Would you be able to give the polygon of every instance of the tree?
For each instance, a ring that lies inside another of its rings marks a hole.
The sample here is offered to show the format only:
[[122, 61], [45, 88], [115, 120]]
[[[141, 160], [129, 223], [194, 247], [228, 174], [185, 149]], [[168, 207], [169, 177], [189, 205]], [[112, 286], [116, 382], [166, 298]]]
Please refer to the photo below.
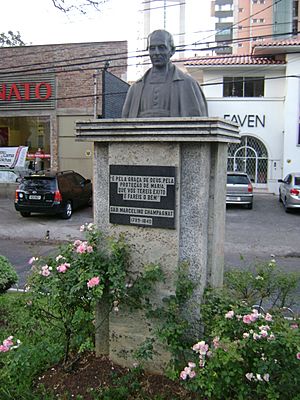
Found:
[[89, 8], [93, 8], [99, 11], [100, 9], [99, 10], [100, 5], [105, 3], [109, 0], [96, 0], [98, 1], [92, 0], [52, 0], [54, 6], [60, 10], [66, 13], [70, 12], [71, 11], [78, 11], [83, 14], [86, 14]]
[[6, 35], [6, 33], [0, 33], [0, 47], [4, 47], [21, 46], [25, 46], [25, 44], [21, 38], [20, 33], [18, 30], [17, 33], [11, 32], [13, 31], [8, 31]]

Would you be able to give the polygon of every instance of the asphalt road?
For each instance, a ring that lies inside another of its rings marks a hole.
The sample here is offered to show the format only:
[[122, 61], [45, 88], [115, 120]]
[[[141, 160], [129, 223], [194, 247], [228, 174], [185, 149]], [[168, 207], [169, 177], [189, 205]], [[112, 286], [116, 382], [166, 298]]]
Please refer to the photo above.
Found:
[[275, 257], [278, 265], [283, 267], [288, 271], [300, 271], [300, 210], [290, 213], [286, 213], [282, 205], [278, 200], [278, 196], [270, 194], [255, 194], [253, 210], [249, 210], [235, 207], [227, 207], [226, 216], [225, 253], [225, 267], [228, 268], [234, 266], [246, 266], [268, 260]]
[[[226, 213], [225, 260], [225, 269], [238, 266], [246, 268], [261, 261], [266, 261], [275, 256], [277, 263], [287, 271], [300, 271], [300, 211], [289, 214], [285, 213], [283, 207], [278, 201], [277, 196], [269, 194], [255, 194], [253, 210], [234, 207], [228, 207]], [[84, 222], [93, 222], [93, 209], [89, 207], [75, 212], [70, 220], [63, 220], [53, 216], [34, 215], [28, 218], [23, 218], [15, 211], [13, 201], [5, 199], [0, 199], [0, 253], [8, 258], [16, 268], [20, 277], [19, 286], [23, 286], [29, 269], [28, 260], [34, 255], [45, 255], [54, 250], [61, 241], [82, 238], [79, 228]], [[49, 230], [50, 238], [45, 240], [46, 230]]]

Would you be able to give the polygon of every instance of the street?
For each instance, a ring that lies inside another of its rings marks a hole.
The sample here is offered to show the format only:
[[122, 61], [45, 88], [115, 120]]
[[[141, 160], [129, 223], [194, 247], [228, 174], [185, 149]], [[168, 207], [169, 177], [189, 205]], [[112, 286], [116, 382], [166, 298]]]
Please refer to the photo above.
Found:
[[288, 271], [300, 271], [300, 211], [286, 213], [282, 205], [278, 200], [278, 196], [270, 194], [255, 194], [253, 210], [233, 207], [227, 208], [226, 215], [225, 256], [225, 262], [226, 268], [233, 266], [247, 266], [253, 263], [261, 261], [266, 261], [275, 256], [278, 265], [282, 266]]
[[[266, 194], [255, 194], [253, 210], [233, 206], [226, 209], [225, 262], [225, 269], [232, 267], [240, 267], [247, 268], [259, 261], [268, 261], [274, 256], [279, 266], [288, 271], [300, 271], [300, 247], [299, 243], [300, 231], [300, 211], [286, 214], [276, 195]], [[0, 254], [5, 256], [16, 266], [20, 279], [19, 284], [21, 288], [24, 284], [26, 275], [29, 271], [28, 259], [35, 255], [44, 255], [57, 248], [58, 244], [63, 241], [82, 237], [79, 228], [83, 223], [93, 221], [93, 212], [91, 207], [85, 208], [74, 213], [70, 220], [65, 220], [52, 216], [34, 215], [29, 218], [23, 218], [14, 209], [13, 201], [6, 199], [0, 199], [1, 222], [0, 231]], [[45, 239], [47, 230], [49, 230], [49, 239]]]

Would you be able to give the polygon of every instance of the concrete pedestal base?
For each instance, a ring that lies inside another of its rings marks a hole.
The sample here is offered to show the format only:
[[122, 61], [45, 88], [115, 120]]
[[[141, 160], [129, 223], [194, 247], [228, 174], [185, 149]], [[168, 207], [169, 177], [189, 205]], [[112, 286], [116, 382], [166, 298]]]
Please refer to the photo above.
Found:
[[[131, 249], [132, 271], [139, 271], [145, 264], [156, 263], [162, 267], [166, 278], [166, 283], [158, 288], [154, 296], [158, 303], [174, 291], [175, 271], [179, 262], [187, 261], [189, 265], [189, 273], [196, 286], [191, 303], [191, 307], [187, 307], [187, 316], [190, 320], [191, 332], [199, 332], [199, 306], [206, 285], [221, 286], [223, 281], [226, 172], [228, 143], [239, 142], [238, 126], [232, 123], [215, 118], [198, 118], [133, 119], [101, 120], [77, 123], [77, 139], [94, 141], [94, 201], [95, 223], [106, 234], [115, 234], [124, 233]], [[175, 191], [175, 229], [156, 228], [144, 226], [111, 224], [109, 221], [110, 203], [109, 191], [110, 187], [110, 174], [109, 166], [144, 166], [175, 167], [176, 182]], [[149, 326], [141, 314], [129, 314], [121, 312], [117, 315], [112, 315], [109, 322], [110, 342], [107, 337], [98, 338], [107, 342], [105, 347], [113, 360], [125, 365], [132, 365], [131, 353], [149, 336]], [[148, 368], [159, 371], [168, 358], [168, 354], [162, 352]]]

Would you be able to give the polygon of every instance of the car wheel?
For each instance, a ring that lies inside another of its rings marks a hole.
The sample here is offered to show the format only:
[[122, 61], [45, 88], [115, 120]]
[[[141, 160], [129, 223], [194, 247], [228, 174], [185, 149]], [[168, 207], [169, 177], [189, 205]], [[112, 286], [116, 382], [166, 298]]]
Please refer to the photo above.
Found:
[[22, 211], [21, 213], [20, 211], [21, 216], [24, 217], [28, 217], [32, 214], [29, 212]]
[[279, 196], [278, 199], [280, 203], [282, 203], [281, 192], [279, 192]]
[[71, 201], [67, 201], [66, 205], [65, 205], [63, 213], [62, 212], [61, 216], [63, 219], [67, 219], [71, 218], [73, 211], [72, 205]]
[[286, 213], [290, 213], [291, 209], [290, 211], [290, 208], [287, 207], [287, 203], [285, 198], [285, 201], [283, 202], [284, 208]]
[[250, 203], [246, 205], [247, 210], [248, 209], [252, 209], [253, 207], [253, 203]]

